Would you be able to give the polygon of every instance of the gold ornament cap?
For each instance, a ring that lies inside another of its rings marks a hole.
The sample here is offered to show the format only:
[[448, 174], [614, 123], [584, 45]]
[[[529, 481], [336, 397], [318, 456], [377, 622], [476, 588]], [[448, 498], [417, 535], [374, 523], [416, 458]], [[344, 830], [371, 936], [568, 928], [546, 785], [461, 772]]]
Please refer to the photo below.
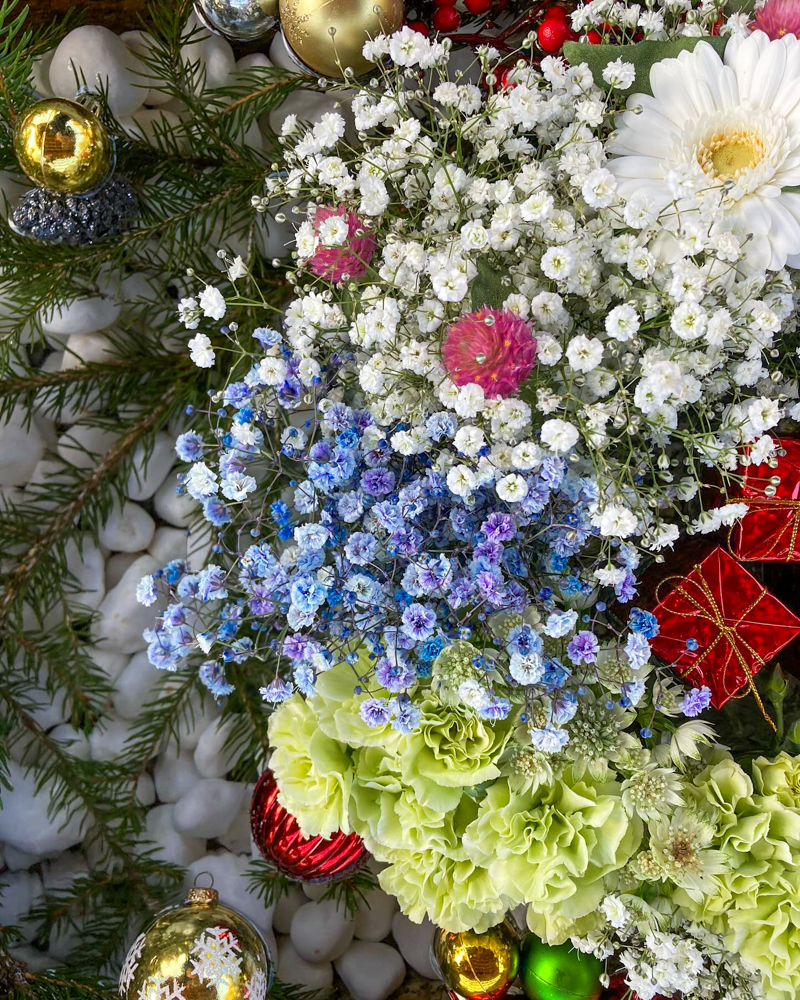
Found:
[[79, 194], [88, 192], [98, 187], [111, 171], [114, 157], [112, 142], [98, 117], [88, 108], [74, 101], [58, 98], [48, 98], [33, 105], [20, 116], [15, 127], [13, 143], [15, 152], [21, 168], [31, 181], [38, 186], [66, 194]]
[[219, 900], [219, 893], [213, 888], [196, 886], [189, 890], [186, 899], [187, 903], [195, 905], [215, 905]]

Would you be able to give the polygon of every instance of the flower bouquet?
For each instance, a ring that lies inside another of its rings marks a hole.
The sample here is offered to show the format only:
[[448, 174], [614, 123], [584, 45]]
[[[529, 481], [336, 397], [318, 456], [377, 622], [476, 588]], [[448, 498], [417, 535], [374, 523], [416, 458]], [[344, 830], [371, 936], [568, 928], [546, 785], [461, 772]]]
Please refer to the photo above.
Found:
[[[356, 831], [382, 867], [379, 880], [414, 921], [428, 917], [444, 931], [486, 931], [516, 907], [542, 941], [590, 951], [640, 997], [792, 999], [800, 986], [800, 766], [786, 737], [780, 684], [749, 757], [737, 763], [715, 730], [751, 702], [754, 689], [711, 716], [709, 685], [690, 686], [679, 650], [668, 665], [651, 654], [660, 621], [637, 597], [638, 575], [646, 565], [663, 563], [682, 536], [711, 533], [743, 517], [741, 460], [777, 469], [780, 421], [798, 417], [795, 304], [800, 253], [800, 52], [794, 3], [771, 0], [754, 16], [719, 2], [621, 3], [594, 0], [574, 11], [564, 57], [535, 55], [533, 34], [521, 40], [516, 62], [487, 43], [468, 53], [409, 28], [366, 43], [372, 78], [340, 86], [341, 110], [308, 125], [289, 115], [282, 126], [283, 158], [255, 205], [288, 204], [297, 219], [288, 304], [270, 302], [242, 259], [225, 259], [230, 288], [210, 284], [179, 303], [195, 364], [219, 368], [225, 383], [177, 443], [187, 467], [179, 487], [198, 502], [214, 536], [206, 565], [171, 564], [139, 585], [144, 604], [169, 595], [148, 637], [150, 660], [168, 670], [197, 655], [201, 680], [221, 699], [231, 692], [230, 671], [245, 673], [270, 707], [271, 764], [283, 804], [307, 836]], [[688, 657], [703, 654], [706, 630], [682, 639]]]

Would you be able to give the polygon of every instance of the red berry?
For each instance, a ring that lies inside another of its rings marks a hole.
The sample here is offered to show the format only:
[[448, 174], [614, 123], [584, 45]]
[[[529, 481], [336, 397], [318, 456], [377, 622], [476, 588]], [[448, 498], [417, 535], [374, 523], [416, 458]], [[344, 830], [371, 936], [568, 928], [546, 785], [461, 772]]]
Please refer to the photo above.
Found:
[[492, 7], [493, 0], [464, 0], [464, 4], [469, 13], [477, 16], [485, 13]]
[[430, 32], [428, 26], [422, 21], [417, 20], [417, 21], [408, 22], [408, 26], [413, 30], [421, 34], [426, 37], [428, 37]]
[[461, 17], [454, 7], [440, 7], [434, 14], [432, 20], [434, 28], [438, 31], [449, 32], [458, 29], [461, 23]]
[[570, 33], [570, 28], [565, 20], [550, 18], [542, 22], [538, 30], [538, 39], [539, 45], [543, 51], [549, 54], [555, 54], [561, 51], [564, 42], [568, 40]]
[[552, 5], [545, 11], [543, 20], [556, 19], [567, 20], [567, 13], [565, 9], [558, 5]]
[[598, 32], [594, 30], [590, 30], [587, 34], [587, 39], [590, 44], [595, 45], [602, 43], [602, 36]]

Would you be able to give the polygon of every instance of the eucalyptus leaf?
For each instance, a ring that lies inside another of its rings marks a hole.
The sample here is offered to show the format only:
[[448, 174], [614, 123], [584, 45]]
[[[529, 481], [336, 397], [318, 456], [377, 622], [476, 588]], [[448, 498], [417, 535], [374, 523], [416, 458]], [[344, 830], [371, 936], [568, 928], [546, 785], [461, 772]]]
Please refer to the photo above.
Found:
[[700, 41], [710, 44], [722, 57], [728, 39], [715, 36], [701, 37], [690, 37], [667, 41], [645, 41], [623, 47], [609, 44], [591, 45], [585, 43], [565, 42], [563, 53], [568, 62], [573, 65], [585, 63], [589, 66], [596, 86], [605, 89], [610, 88], [601, 75], [608, 64], [618, 59], [634, 64], [636, 76], [629, 93], [653, 94], [650, 87], [650, 70], [654, 64], [668, 58], [675, 58], [683, 51], [692, 51]]
[[479, 309], [483, 306], [499, 309], [510, 293], [510, 289], [504, 285], [502, 281], [504, 273], [484, 257], [479, 257], [476, 262], [478, 272], [471, 285], [471, 306], [473, 311]]

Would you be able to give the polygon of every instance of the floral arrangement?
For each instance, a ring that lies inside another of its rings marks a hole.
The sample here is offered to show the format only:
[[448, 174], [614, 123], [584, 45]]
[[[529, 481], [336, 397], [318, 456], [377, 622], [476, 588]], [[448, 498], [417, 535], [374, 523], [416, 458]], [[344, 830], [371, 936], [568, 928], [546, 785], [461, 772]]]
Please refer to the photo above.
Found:
[[[282, 801], [307, 836], [354, 830], [384, 867], [379, 879], [409, 916], [453, 931], [490, 928], [510, 909], [524, 904], [529, 928], [545, 940], [616, 958], [640, 1000], [663, 996], [790, 999], [800, 987], [797, 880], [800, 845], [800, 762], [779, 748], [742, 766], [732, 759], [705, 718], [712, 691], [690, 685], [650, 652], [659, 621], [636, 601], [642, 569], [663, 560], [683, 534], [707, 534], [744, 516], [748, 505], [732, 500], [743, 462], [778, 467], [778, 422], [798, 417], [794, 267], [800, 259], [800, 40], [782, 28], [786, 0], [770, 0], [753, 20], [718, 3], [630, 5], [593, 0], [571, 15], [580, 37], [563, 58], [526, 59], [530, 37], [513, 65], [484, 45], [468, 66], [443, 42], [406, 28], [364, 46], [375, 75], [312, 126], [288, 116], [283, 127], [284, 162], [254, 207], [288, 203], [298, 218], [288, 306], [267, 302], [241, 258], [226, 260], [231, 290], [210, 285], [179, 303], [196, 365], [221, 365], [225, 380], [201, 423], [179, 437], [180, 487], [199, 503], [215, 534], [211, 562], [196, 571], [176, 562], [139, 585], [144, 604], [168, 598], [148, 636], [151, 663], [168, 670], [201, 653], [200, 677], [218, 698], [231, 693], [225, 668], [243, 664], [271, 707], [272, 763]], [[211, 336], [198, 327], [236, 315]]]

